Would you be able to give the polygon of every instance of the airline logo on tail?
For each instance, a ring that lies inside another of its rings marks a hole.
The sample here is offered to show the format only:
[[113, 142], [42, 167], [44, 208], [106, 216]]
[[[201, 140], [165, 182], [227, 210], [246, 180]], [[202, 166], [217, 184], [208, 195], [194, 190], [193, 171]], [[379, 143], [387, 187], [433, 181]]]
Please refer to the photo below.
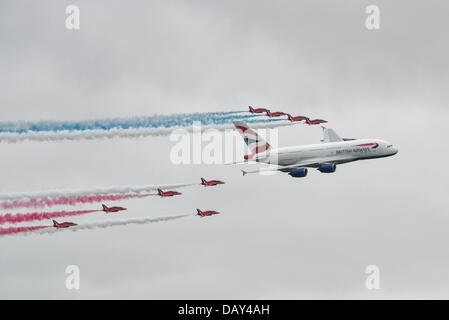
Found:
[[249, 125], [242, 121], [233, 121], [234, 125], [243, 138], [251, 153], [244, 156], [245, 160], [251, 159], [256, 155], [268, 151], [271, 147], [269, 143], [268, 143], [253, 130], [247, 126]]

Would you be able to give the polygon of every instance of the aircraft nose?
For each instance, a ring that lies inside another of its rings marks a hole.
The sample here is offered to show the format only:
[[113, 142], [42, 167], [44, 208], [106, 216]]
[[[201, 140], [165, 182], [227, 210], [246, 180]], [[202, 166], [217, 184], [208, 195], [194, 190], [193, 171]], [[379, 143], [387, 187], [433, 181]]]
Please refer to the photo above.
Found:
[[398, 149], [393, 147], [392, 150], [392, 154], [395, 155], [398, 153]]

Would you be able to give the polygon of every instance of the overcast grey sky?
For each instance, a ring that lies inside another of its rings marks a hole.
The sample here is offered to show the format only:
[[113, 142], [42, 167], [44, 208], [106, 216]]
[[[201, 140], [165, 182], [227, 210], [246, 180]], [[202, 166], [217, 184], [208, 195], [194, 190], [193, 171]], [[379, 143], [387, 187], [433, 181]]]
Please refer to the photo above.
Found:
[[[173, 165], [168, 157], [173, 143], [166, 137], [68, 142], [0, 144], [0, 192], [30, 191], [116, 185], [195, 182], [201, 176], [225, 180], [227, 185], [207, 189], [196, 187], [185, 189], [183, 196], [171, 199], [142, 199], [119, 202], [130, 209], [123, 215], [135, 217], [193, 213], [196, 207], [221, 211], [222, 215], [207, 219], [188, 218], [164, 223], [45, 235], [5, 237], [0, 239], [0, 298], [268, 298], [449, 298], [448, 214], [447, 210], [448, 170], [447, 136], [449, 51], [447, 38], [449, 5], [444, 1], [330, 1], [41, 1], [5, 0], [0, 2], [0, 107], [3, 120], [68, 120], [205, 111], [240, 110], [251, 104], [330, 120], [328, 124], [343, 136], [353, 138], [384, 138], [399, 147], [399, 154], [391, 158], [341, 165], [335, 174], [321, 174], [312, 170], [306, 179], [293, 179], [286, 175], [242, 177], [237, 166]], [[320, 127], [297, 126], [279, 129], [280, 146], [318, 142], [321, 137]], [[66, 5], [77, 4], [81, 11], [81, 30], [69, 32], [64, 26]], [[65, 266], [75, 264], [81, 267], [81, 289], [73, 292], [65, 289]], [[378, 265], [381, 273], [381, 290], [371, 292], [365, 288], [365, 266]], [[365, 7], [371, 3], [380, 7], [381, 30], [369, 31], [365, 28]], [[100, 213], [69, 220], [74, 222], [105, 218]]]

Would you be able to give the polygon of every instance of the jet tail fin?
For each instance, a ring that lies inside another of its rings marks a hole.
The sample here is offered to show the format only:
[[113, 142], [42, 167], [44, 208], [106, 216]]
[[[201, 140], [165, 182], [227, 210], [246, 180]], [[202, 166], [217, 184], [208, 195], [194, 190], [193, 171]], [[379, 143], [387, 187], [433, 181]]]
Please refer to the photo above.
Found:
[[52, 220], [54, 228], [55, 227], [57, 227], [59, 225], [56, 220]]
[[323, 130], [323, 139], [320, 141], [325, 142], [337, 142], [344, 141], [333, 129], [322, 126]]
[[103, 211], [105, 211], [106, 212], [108, 208], [106, 205], [102, 204]]
[[244, 156], [245, 160], [251, 159], [256, 155], [267, 151], [271, 148], [270, 144], [261, 137], [244, 122], [242, 121], [232, 121], [238, 132], [239, 132], [251, 153]]

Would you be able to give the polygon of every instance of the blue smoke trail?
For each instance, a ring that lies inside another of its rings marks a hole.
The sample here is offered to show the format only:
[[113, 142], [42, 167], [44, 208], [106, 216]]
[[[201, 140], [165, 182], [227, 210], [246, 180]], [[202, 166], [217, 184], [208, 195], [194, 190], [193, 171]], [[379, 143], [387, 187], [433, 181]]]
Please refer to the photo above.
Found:
[[[196, 122], [189, 121], [183, 123], [179, 122], [173, 127], [150, 127], [146, 128], [144, 127], [129, 129], [125, 129], [113, 128], [109, 130], [90, 130], [58, 131], [40, 131], [42, 132], [27, 131], [23, 133], [9, 132], [0, 132], [0, 142], [15, 143], [25, 141], [51, 141], [74, 140], [79, 140], [83, 139], [87, 140], [107, 138], [111, 139], [116, 137], [127, 138], [136, 138], [148, 136], [159, 136], [168, 135], [172, 133], [174, 129], [184, 129], [188, 131], [194, 128], [193, 124], [201, 123], [203, 130], [210, 129], [225, 130], [234, 128], [232, 120], [236, 118], [229, 117], [220, 119], [211, 117], [200, 119]], [[295, 124], [284, 119], [271, 119], [251, 118], [245, 121], [249, 123], [255, 128], [272, 128], [282, 126], [289, 126]]]
[[229, 112], [194, 113], [190, 114], [158, 115], [145, 117], [123, 118], [103, 119], [79, 121], [48, 121], [28, 122], [24, 121], [10, 122], [0, 122], [0, 133], [13, 133], [42, 132], [76, 131], [97, 130], [126, 129], [151, 128], [166, 128], [190, 126], [195, 122], [199, 122], [203, 125], [210, 125], [214, 124], [218, 125], [230, 123], [234, 120], [240, 120], [256, 118], [262, 115], [237, 115], [243, 111], [232, 111]]

